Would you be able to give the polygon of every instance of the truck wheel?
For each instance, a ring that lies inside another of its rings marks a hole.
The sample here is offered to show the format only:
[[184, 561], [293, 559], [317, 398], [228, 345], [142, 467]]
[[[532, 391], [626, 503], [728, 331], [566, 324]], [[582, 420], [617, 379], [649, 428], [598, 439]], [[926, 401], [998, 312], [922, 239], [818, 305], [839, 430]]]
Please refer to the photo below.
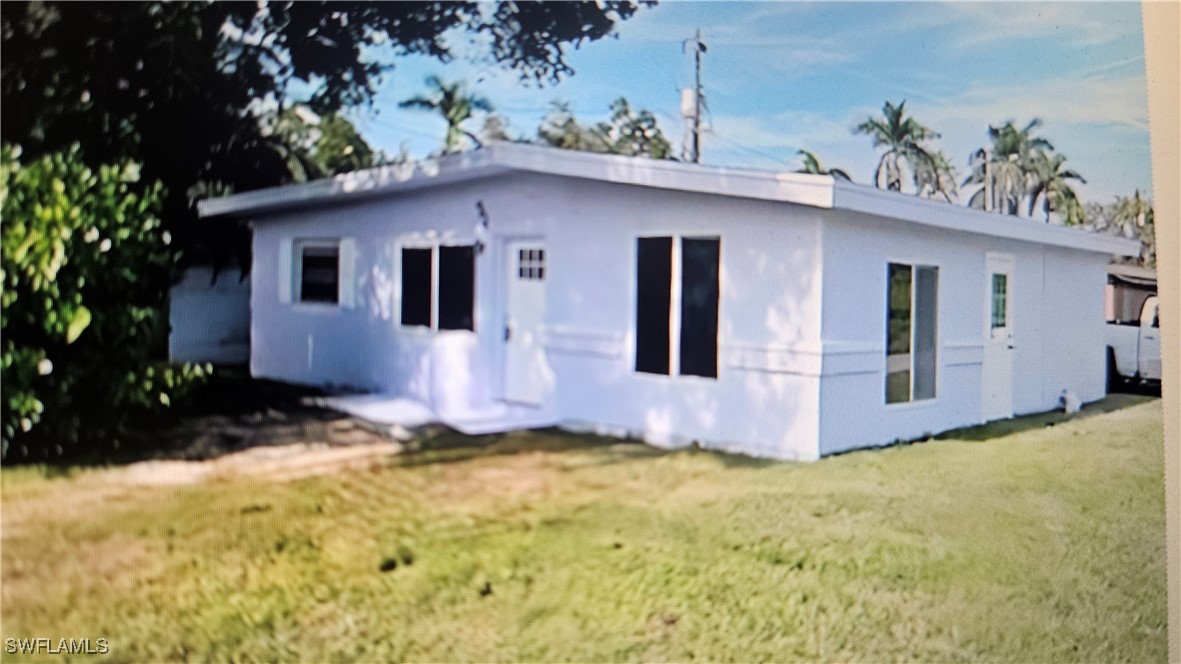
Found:
[[1120, 391], [1123, 385], [1123, 380], [1118, 371], [1116, 362], [1114, 349], [1109, 346], [1106, 349], [1106, 392], [1109, 394]]

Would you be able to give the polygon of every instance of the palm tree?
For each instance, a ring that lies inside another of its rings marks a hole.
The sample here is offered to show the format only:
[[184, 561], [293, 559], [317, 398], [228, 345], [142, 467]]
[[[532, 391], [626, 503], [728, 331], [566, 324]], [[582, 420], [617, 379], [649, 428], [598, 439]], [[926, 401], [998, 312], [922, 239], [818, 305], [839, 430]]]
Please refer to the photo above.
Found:
[[1137, 189], [1132, 197], [1118, 196], [1113, 204], [1103, 205], [1095, 203], [1088, 204], [1088, 224], [1092, 229], [1138, 239], [1142, 245], [1139, 257], [1127, 262], [1135, 262], [1150, 267], [1155, 267], [1156, 263], [1154, 211], [1151, 201], [1143, 198]]
[[1085, 184], [1086, 180], [1075, 171], [1062, 169], [1067, 157], [1061, 154], [1051, 155], [1045, 152], [1040, 152], [1034, 157], [1031, 167], [1031, 181], [1028, 193], [1029, 199], [1029, 216], [1033, 216], [1037, 200], [1041, 199], [1046, 223], [1050, 222], [1051, 212], [1060, 212], [1066, 225], [1076, 225], [1082, 222], [1082, 207], [1077, 194], [1069, 184], [1069, 180], [1075, 180]]
[[480, 146], [480, 140], [472, 133], [462, 128], [462, 124], [472, 117], [474, 111], [492, 112], [492, 103], [482, 96], [466, 93], [461, 82], [445, 83], [436, 76], [429, 76], [425, 81], [431, 91], [426, 97], [419, 95], [401, 102], [399, 106], [403, 108], [416, 108], [440, 113], [447, 123], [447, 127], [444, 144], [444, 153], [457, 152], [461, 147], [463, 137], [466, 136]]
[[954, 196], [958, 195], [958, 189], [956, 183], [956, 170], [946, 155], [941, 149], [928, 153], [929, 159], [919, 162], [916, 166], [914, 177], [918, 195], [930, 198], [940, 195], [944, 197], [947, 202], [951, 203]]
[[964, 180], [963, 185], [977, 184], [982, 186], [970, 199], [968, 205], [976, 209], [1014, 215], [1019, 213], [1020, 203], [1029, 188], [1030, 175], [1038, 154], [1054, 150], [1052, 146], [1046, 139], [1033, 136], [1033, 130], [1041, 125], [1041, 120], [1034, 118], [1023, 129], [1017, 129], [1011, 120], [1001, 127], [990, 126], [988, 131], [991, 147], [983, 147], [970, 156], [971, 174]]
[[883, 105], [883, 118], [870, 117], [855, 128], [854, 132], [866, 134], [873, 138], [874, 147], [887, 147], [886, 151], [881, 157], [874, 175], [875, 186], [881, 188], [884, 180], [887, 189], [901, 192], [904, 162], [914, 174], [923, 162], [929, 162], [931, 158], [928, 152], [920, 143], [925, 140], [938, 138], [939, 134], [917, 122], [913, 117], [905, 117], [905, 100], [896, 107], [888, 101]]
[[797, 173], [827, 175], [847, 181], [851, 181], [851, 179], [845, 171], [839, 168], [824, 168], [816, 155], [808, 150], [800, 149], [797, 154], [803, 156], [804, 160], [803, 166], [795, 171]]

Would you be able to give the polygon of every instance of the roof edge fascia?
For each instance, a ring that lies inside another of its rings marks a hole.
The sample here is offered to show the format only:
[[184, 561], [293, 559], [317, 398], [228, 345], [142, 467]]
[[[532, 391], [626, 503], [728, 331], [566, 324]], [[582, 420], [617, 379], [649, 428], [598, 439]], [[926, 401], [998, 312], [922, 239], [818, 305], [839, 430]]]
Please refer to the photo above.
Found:
[[1123, 256], [1134, 256], [1140, 253], [1139, 241], [1090, 231], [1041, 223], [1029, 219], [991, 213], [882, 190], [862, 185], [839, 182], [834, 184], [834, 208], [872, 215], [899, 219], [928, 226], [1079, 250]]

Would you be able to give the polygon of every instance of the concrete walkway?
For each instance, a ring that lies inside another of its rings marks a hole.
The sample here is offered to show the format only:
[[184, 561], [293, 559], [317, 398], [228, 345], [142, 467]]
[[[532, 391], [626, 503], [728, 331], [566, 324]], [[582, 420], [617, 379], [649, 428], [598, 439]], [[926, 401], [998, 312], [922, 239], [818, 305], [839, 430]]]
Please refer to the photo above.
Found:
[[547, 415], [539, 409], [521, 405], [499, 403], [480, 410], [474, 410], [445, 416], [438, 414], [425, 404], [408, 398], [377, 394], [362, 394], [325, 397], [313, 397], [306, 400], [309, 404], [333, 410], [384, 428], [383, 432], [398, 440], [407, 440], [413, 437], [415, 431], [429, 425], [440, 424], [457, 430], [468, 435], [484, 435], [526, 429], [545, 428], [557, 424], [556, 419]]

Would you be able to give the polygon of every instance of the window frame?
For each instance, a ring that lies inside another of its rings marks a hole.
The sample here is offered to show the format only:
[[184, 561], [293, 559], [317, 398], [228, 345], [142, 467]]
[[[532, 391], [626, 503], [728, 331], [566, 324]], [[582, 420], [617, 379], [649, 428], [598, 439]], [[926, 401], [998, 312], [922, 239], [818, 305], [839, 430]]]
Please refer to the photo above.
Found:
[[[426, 241], [401, 242], [397, 244], [396, 251], [397, 258], [395, 298], [397, 306], [393, 307], [396, 312], [395, 326], [402, 334], [421, 335], [433, 335], [441, 333], [476, 333], [479, 328], [479, 280], [478, 259], [480, 255], [478, 242], [444, 241]], [[472, 295], [472, 329], [443, 329], [439, 328], [440, 264], [440, 250], [444, 247], [466, 247], [472, 249], [472, 270], [473, 274]], [[429, 298], [430, 309], [430, 325], [408, 325], [403, 323], [402, 304], [405, 292], [405, 286], [403, 278], [403, 250], [428, 250], [430, 254], [430, 288]]]
[[[342, 276], [341, 271], [341, 238], [293, 238], [292, 243], [293, 264], [292, 275], [292, 304], [301, 308], [334, 310], [342, 308], [341, 297]], [[331, 249], [335, 251], [337, 267], [336, 282], [336, 297], [333, 301], [321, 300], [303, 300], [304, 253], [305, 249]]]
[[[942, 366], [941, 283], [942, 266], [934, 263], [913, 259], [887, 259], [885, 266], [885, 313], [884, 340], [882, 397], [886, 409], [903, 409], [927, 407], [938, 403], [942, 392], [941, 383], [943, 376]], [[909, 268], [910, 274], [909, 364], [908, 397], [905, 401], [888, 402], [888, 383], [890, 374], [888, 363], [890, 342], [889, 333], [890, 307], [890, 272], [893, 265]], [[920, 399], [915, 399], [916, 369], [918, 352], [916, 347], [918, 333], [916, 327], [918, 290], [917, 285], [919, 269], [935, 270], [935, 300], [933, 345], [934, 349], [933, 365], [935, 374], [933, 384], [934, 392], [933, 396]]]
[[[631, 295], [631, 330], [633, 337], [638, 334], [639, 258], [638, 246], [641, 239], [658, 239], [667, 238], [671, 240], [668, 339], [668, 373], [641, 371], [636, 368], [639, 350], [638, 344], [633, 343], [630, 355], [630, 375], [660, 380], [677, 379], [687, 381], [702, 381], [709, 384], [719, 383], [723, 372], [722, 343], [723, 262], [722, 233], [705, 231], [699, 232], [653, 231], [632, 236], [631, 245], [633, 253]], [[716, 306], [718, 321], [715, 337], [715, 358], [716, 368], [714, 377], [681, 373], [681, 338], [683, 283], [682, 243], [684, 239], [716, 241], [718, 248], [717, 300]]]

